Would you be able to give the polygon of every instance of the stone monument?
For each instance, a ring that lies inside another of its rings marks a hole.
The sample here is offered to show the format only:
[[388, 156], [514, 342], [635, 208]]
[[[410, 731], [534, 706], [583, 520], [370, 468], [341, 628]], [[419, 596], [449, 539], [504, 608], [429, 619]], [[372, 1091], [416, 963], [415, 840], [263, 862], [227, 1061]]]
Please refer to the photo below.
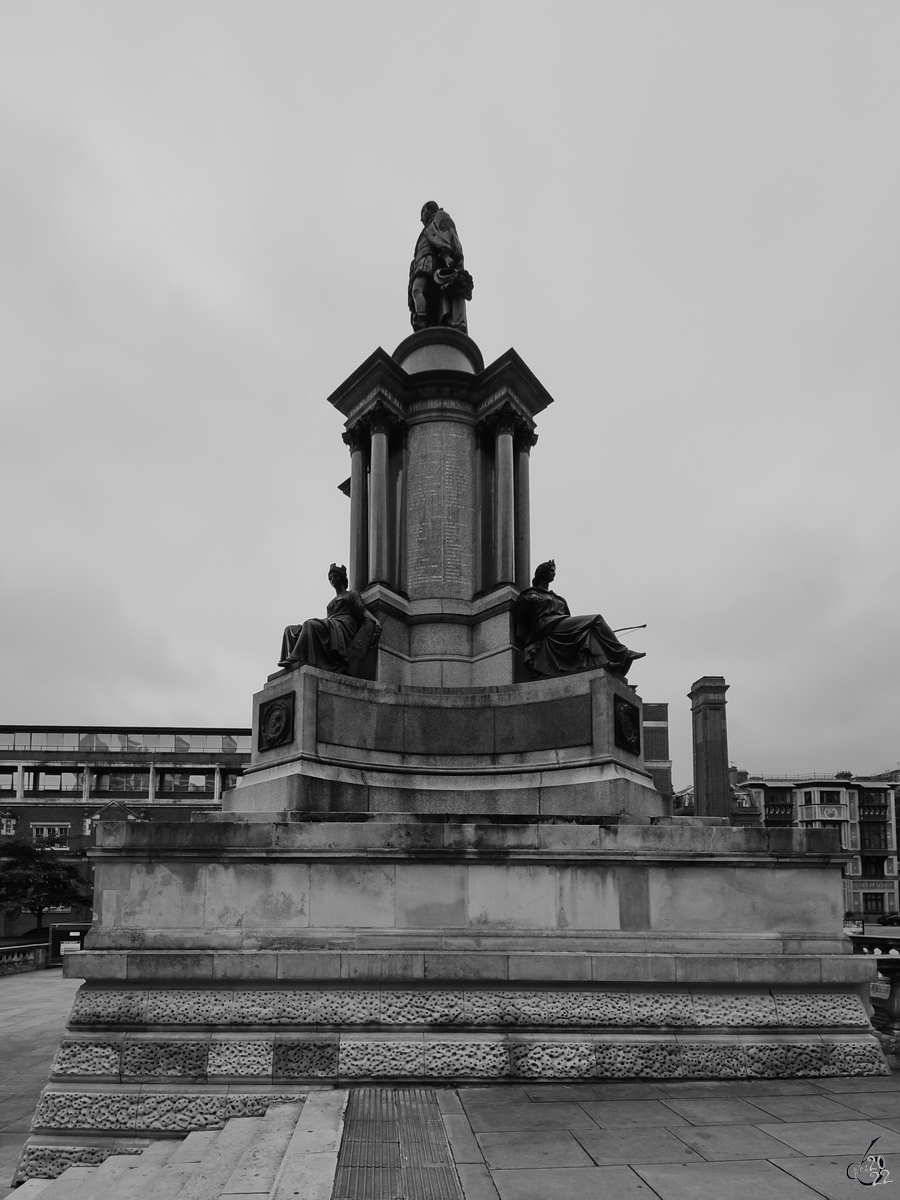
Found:
[[[22, 1177], [104, 1157], [116, 1140], [210, 1128], [316, 1083], [728, 1078], [886, 1073], [867, 998], [875, 963], [853, 955], [841, 929], [843, 852], [830, 830], [731, 828], [724, 818], [673, 818], [643, 765], [640, 697], [626, 675], [635, 658], [598, 615], [571, 617], [546, 568], [531, 582], [528, 476], [538, 416], [552, 398], [512, 348], [488, 365], [466, 331], [463, 300], [472, 294], [455, 228], [428, 205], [412, 270], [409, 296], [416, 330], [389, 355], [379, 348], [328, 398], [342, 418], [351, 461], [349, 579], [331, 572], [340, 605], [314, 627], [287, 630], [282, 661], [253, 699], [253, 762], [218, 814], [191, 823], [103, 822], [93, 851], [98, 917], [83, 952], [66, 955], [66, 975], [84, 978], [23, 1158]], [[361, 630], [369, 633], [360, 658], [348, 649]], [[332, 638], [328, 621], [350, 620]]]

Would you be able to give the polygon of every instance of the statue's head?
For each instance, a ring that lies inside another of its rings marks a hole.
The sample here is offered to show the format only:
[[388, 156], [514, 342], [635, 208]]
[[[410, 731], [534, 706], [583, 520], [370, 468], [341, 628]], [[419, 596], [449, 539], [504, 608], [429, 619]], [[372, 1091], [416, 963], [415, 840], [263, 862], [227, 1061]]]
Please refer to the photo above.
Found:
[[328, 577], [329, 582], [338, 590], [342, 590], [348, 588], [348, 576], [346, 566], [333, 563], [329, 566]]
[[551, 559], [539, 564], [535, 570], [532, 582], [532, 586], [539, 587], [545, 587], [554, 580], [556, 573], [556, 567], [555, 560]]
[[423, 206], [420, 214], [420, 218], [423, 225], [427, 225], [431, 220], [436, 212], [440, 211], [440, 205], [433, 201], [428, 201]]

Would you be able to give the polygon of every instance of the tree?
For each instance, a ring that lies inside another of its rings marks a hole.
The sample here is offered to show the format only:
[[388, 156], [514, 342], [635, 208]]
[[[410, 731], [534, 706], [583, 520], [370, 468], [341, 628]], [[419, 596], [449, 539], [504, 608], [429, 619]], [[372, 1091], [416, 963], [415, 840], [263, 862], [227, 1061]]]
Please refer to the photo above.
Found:
[[56, 853], [23, 838], [17, 838], [4, 845], [0, 851], [0, 907], [17, 912], [27, 909], [35, 913], [37, 920], [36, 930], [41, 930], [43, 915], [46, 909], [84, 904], [87, 898], [83, 889], [83, 880], [75, 867], [61, 861]]

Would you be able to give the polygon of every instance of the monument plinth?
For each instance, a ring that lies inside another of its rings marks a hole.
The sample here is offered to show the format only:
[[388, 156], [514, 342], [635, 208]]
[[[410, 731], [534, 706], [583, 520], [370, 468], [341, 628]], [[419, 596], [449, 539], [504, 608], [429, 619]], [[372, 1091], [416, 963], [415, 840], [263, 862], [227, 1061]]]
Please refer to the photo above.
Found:
[[[464, 324], [471, 287], [453, 222], [436, 205], [427, 205], [409, 279], [413, 333], [390, 355], [378, 349], [329, 398], [343, 417], [351, 460], [350, 580], [333, 564], [330, 617], [285, 631], [286, 669], [273, 672], [254, 700], [252, 763], [219, 812], [191, 823], [101, 822], [94, 858], [98, 917], [83, 951], [65, 956], [66, 975], [85, 979], [40, 1105], [22, 1171], [40, 1175], [108, 1152], [114, 1139], [220, 1127], [227, 1116], [262, 1112], [273, 1099], [327, 1082], [758, 1077], [886, 1073], [887, 1068], [869, 1021], [868, 985], [875, 962], [852, 955], [842, 931], [841, 849], [831, 831], [731, 828], [722, 818], [673, 819], [643, 765], [641, 699], [625, 677], [635, 658], [597, 613], [577, 617], [551, 588], [556, 564], [548, 560], [530, 577], [528, 476], [537, 416], [552, 399], [513, 349], [486, 367]], [[326, 654], [334, 670], [303, 664], [310, 653]], [[360, 630], [369, 651], [353, 657]]]

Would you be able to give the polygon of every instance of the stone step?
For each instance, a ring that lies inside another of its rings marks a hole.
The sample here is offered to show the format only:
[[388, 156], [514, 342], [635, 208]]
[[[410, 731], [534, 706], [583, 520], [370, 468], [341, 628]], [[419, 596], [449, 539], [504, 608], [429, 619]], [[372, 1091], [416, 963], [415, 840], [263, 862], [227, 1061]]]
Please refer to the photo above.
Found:
[[220, 1193], [223, 1198], [229, 1196], [268, 1195], [275, 1181], [283, 1158], [301, 1113], [302, 1104], [285, 1104], [270, 1107], [261, 1122], [257, 1133], [238, 1160]]
[[[206, 1152], [180, 1193], [179, 1200], [218, 1200], [231, 1175], [247, 1150], [259, 1137], [265, 1122], [265, 1117], [241, 1117], [228, 1120], [223, 1130], [219, 1132], [216, 1140]], [[117, 1200], [113, 1196], [105, 1200]]]
[[[48, 1185], [39, 1193], [46, 1200], [97, 1200], [102, 1197], [106, 1200], [131, 1200], [131, 1196], [144, 1197], [143, 1189], [155, 1177], [177, 1148], [178, 1142], [168, 1140], [154, 1143], [139, 1155], [113, 1155], [98, 1167], [68, 1167], [56, 1180], [33, 1180], [28, 1182]], [[130, 1185], [134, 1175], [139, 1181], [136, 1192]], [[17, 1189], [16, 1200], [22, 1191]]]
[[32, 1200], [40, 1194], [44, 1193], [54, 1181], [49, 1179], [33, 1178], [28, 1180], [15, 1190], [15, 1200]]

